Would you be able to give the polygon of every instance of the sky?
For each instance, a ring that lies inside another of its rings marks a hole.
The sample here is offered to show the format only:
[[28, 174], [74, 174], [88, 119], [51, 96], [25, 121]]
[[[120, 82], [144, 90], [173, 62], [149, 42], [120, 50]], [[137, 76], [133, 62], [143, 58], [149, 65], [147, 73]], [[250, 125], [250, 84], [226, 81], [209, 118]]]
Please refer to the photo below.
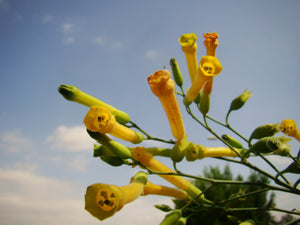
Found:
[[[152, 1], [129, 0], [125, 1], [79, 0], [42, 1], [34, 0], [0, 0], [0, 199], [0, 220], [2, 224], [19, 225], [99, 224], [97, 220], [84, 210], [84, 194], [87, 186], [96, 183], [114, 184], [120, 186], [127, 185], [130, 179], [139, 169], [130, 167], [112, 168], [93, 156], [93, 141], [86, 133], [82, 121], [89, 108], [66, 100], [56, 90], [60, 84], [74, 85], [89, 94], [100, 99], [129, 114], [132, 120], [153, 136], [169, 139], [173, 137], [168, 122], [158, 99], [152, 94], [146, 79], [149, 75], [168, 66], [170, 58], [175, 57], [184, 76], [184, 90], [188, 89], [190, 84], [184, 55], [178, 42], [180, 34], [195, 33], [198, 37], [198, 59], [205, 55], [202, 34], [216, 31], [220, 37], [216, 55], [223, 66], [223, 72], [215, 78], [209, 115], [223, 122], [232, 99], [247, 89], [251, 90], [253, 95], [242, 109], [232, 113], [229, 121], [233, 127], [247, 137], [259, 125], [279, 122], [287, 118], [295, 120], [300, 127], [299, 109], [300, 79], [298, 70], [300, 46], [300, 2], [296, 0], [209, 1], [193, 0], [183, 2], [178, 0]], [[171, 204], [170, 198], [145, 196], [126, 206], [117, 214], [101, 223], [105, 225], [116, 224], [158, 224], [165, 215], [152, 206], [161, 203]], [[207, 146], [218, 146], [223, 144], [207, 139], [211, 135], [198, 125], [186, 114], [181, 104], [182, 113], [189, 140]], [[177, 166], [182, 171], [198, 176], [205, 167], [219, 165], [222, 170], [225, 162], [214, 159], [205, 159], [191, 163], [183, 162]], [[299, 197], [277, 193], [278, 206], [287, 209], [300, 208]], [[283, 169], [291, 162], [286, 159], [272, 157], [277, 167]], [[230, 165], [235, 175], [242, 173], [246, 178], [250, 169]], [[291, 141], [291, 152], [295, 155], [299, 148], [299, 142]], [[221, 127], [210, 124], [220, 134], [228, 132]], [[145, 146], [163, 146], [159, 143], [149, 142], [140, 143]], [[148, 178], [158, 183], [167, 184], [161, 179], [152, 176]], [[272, 172], [260, 162], [254, 160], [262, 168]], [[296, 180], [299, 176], [289, 175], [290, 180]], [[158, 159], [170, 166], [170, 160]]]

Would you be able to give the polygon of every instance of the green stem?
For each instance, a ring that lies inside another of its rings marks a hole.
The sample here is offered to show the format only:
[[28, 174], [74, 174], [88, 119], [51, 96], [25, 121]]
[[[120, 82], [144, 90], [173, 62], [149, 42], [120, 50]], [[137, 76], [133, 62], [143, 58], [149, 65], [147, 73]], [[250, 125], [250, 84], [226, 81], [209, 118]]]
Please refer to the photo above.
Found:
[[228, 212], [237, 211], [275, 211], [285, 213], [297, 215], [300, 215], [300, 213], [293, 211], [286, 210], [278, 208], [264, 208], [255, 207], [251, 208], [228, 208], [227, 210]]

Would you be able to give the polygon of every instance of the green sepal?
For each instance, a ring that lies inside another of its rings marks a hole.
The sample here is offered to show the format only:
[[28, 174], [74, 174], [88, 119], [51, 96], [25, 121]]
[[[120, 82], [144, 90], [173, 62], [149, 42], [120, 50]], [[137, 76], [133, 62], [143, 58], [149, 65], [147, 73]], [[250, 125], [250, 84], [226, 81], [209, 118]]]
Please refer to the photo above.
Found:
[[277, 177], [285, 173], [287, 173], [300, 174], [300, 161], [295, 162], [291, 163], [288, 167], [276, 175], [276, 177]]
[[141, 183], [145, 185], [146, 185], [147, 181], [148, 181], [148, 177], [146, 173], [142, 171], [138, 171], [140, 172], [137, 172], [134, 176], [131, 181], [131, 183], [136, 182]]
[[172, 71], [173, 76], [176, 83], [179, 87], [182, 87], [183, 83], [183, 78], [177, 62], [175, 58], [171, 58], [170, 61], [170, 63]]
[[210, 108], [210, 93], [202, 93], [201, 96], [200, 103], [198, 104], [198, 108], [200, 112], [204, 115], [206, 115], [208, 112]]
[[170, 157], [173, 161], [174, 162], [178, 162], [182, 161], [183, 157], [184, 159], [186, 149], [190, 146], [189, 145], [187, 142], [187, 136], [186, 136], [179, 142], [181, 143], [176, 142], [170, 153]]
[[185, 225], [187, 222], [187, 218], [185, 217], [180, 217], [179, 220], [174, 224], [177, 225]]
[[266, 137], [270, 137], [274, 135], [280, 131], [280, 127], [279, 123], [275, 123], [277, 124], [268, 124], [262, 125], [258, 127], [254, 130], [250, 136], [249, 141], [250, 143], [252, 139], [260, 139]]
[[185, 156], [187, 161], [196, 161], [194, 160], [198, 159], [199, 151], [198, 146], [191, 142], [190, 141], [188, 147], [185, 152]]
[[131, 153], [129, 149], [123, 145], [111, 139], [107, 136], [98, 132], [93, 132], [89, 130], [87, 130], [88, 134], [99, 143], [106, 147], [116, 156], [122, 159], [127, 159], [131, 158]]
[[223, 134], [225, 135], [222, 135], [222, 139], [227, 142], [227, 143], [233, 147], [241, 149], [243, 148], [243, 145], [237, 140], [227, 134]]
[[158, 205], [154, 205], [154, 207], [164, 212], [168, 212], [172, 211], [172, 209], [169, 205], [163, 204], [156, 204]]
[[160, 224], [161, 225], [173, 225], [178, 221], [182, 214], [181, 210], [177, 209], [175, 210], [174, 210], [170, 213], [166, 215], [164, 219]]

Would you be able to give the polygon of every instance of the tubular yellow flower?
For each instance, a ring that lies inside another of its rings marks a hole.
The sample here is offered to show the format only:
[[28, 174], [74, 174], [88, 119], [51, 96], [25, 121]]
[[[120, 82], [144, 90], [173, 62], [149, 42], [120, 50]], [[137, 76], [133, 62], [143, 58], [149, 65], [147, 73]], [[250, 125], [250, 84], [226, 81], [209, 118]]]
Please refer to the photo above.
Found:
[[286, 119], [282, 121], [280, 127], [281, 132], [282, 132], [288, 135], [289, 136], [293, 137], [297, 140], [300, 141], [300, 131], [298, 129], [296, 124], [294, 120], [288, 119]]
[[205, 34], [204, 32], [203, 36], [205, 39], [204, 44], [206, 48], [207, 52], [207, 56], [215, 56], [216, 49], [219, 44], [218, 40], [216, 39], [220, 36], [215, 32], [213, 33], [207, 33]]
[[194, 99], [195, 99], [205, 83], [213, 78], [213, 77], [218, 75], [222, 70], [222, 66], [218, 59], [216, 57], [210, 56], [203, 56], [200, 61], [199, 66], [198, 73], [193, 82], [191, 86], [187, 92], [185, 97], [184, 100], [184, 104], [187, 105], [191, 104]]
[[142, 134], [133, 130], [132, 130], [117, 122], [115, 118], [112, 114], [108, 108], [101, 106], [95, 105], [90, 107], [90, 109], [86, 115], [84, 119], [84, 123], [88, 130], [92, 131], [93, 132], [99, 132], [103, 134], [108, 133], [114, 136], [123, 140], [131, 142], [135, 144], [140, 143], [143, 139], [143, 138]]
[[[136, 147], [134, 151], [132, 151], [132, 157], [141, 163], [145, 166], [154, 171], [168, 173], [174, 173], [174, 171], [173, 171], [163, 164], [154, 158], [151, 154], [147, 153], [144, 147]], [[187, 192], [192, 198], [196, 198], [200, 196], [201, 194], [201, 198], [207, 201], [204, 197], [202, 193], [199, 189], [184, 178], [180, 176], [172, 175], [158, 175], [160, 176], [177, 187]]]
[[175, 84], [171, 77], [170, 73], [167, 69], [157, 71], [153, 74], [148, 77], [148, 82], [153, 93], [155, 95], [158, 97], [163, 107], [169, 121], [173, 136], [179, 141], [185, 136], [185, 132], [184, 125], [179, 106], [176, 98], [175, 91]]
[[150, 194], [166, 196], [173, 197], [177, 199], [186, 200], [188, 199], [188, 195], [186, 192], [179, 189], [177, 189], [161, 185], [154, 184], [148, 181], [147, 182], [144, 188], [144, 193], [141, 195], [146, 195]]
[[114, 185], [109, 185], [100, 183], [91, 185], [87, 188], [85, 196], [85, 208], [90, 214], [94, 216], [100, 220], [103, 220], [113, 215], [123, 207], [124, 205], [133, 201], [142, 195], [145, 185], [147, 181], [147, 175], [143, 172], [138, 172], [134, 177], [129, 185], [118, 187]]
[[119, 110], [108, 104], [92, 96], [91, 96], [80, 90], [76, 87], [72, 85], [67, 85], [63, 84], [58, 87], [58, 91], [63, 95], [63, 97], [70, 101], [73, 101], [86, 106], [90, 107], [93, 105], [100, 105], [105, 107], [109, 109], [114, 116], [116, 117], [117, 121], [123, 124], [124, 124], [130, 121], [130, 116], [124, 112]]
[[182, 47], [182, 51], [183, 51], [186, 57], [187, 64], [191, 81], [192, 83], [197, 74], [198, 68], [198, 64], [196, 52], [197, 50], [197, 45], [196, 40], [197, 42], [197, 36], [193, 33], [189, 33], [191, 34], [182, 34], [182, 35], [179, 39], [179, 43], [180, 43]]
[[198, 157], [196, 158], [201, 159], [207, 157], [238, 157], [238, 154], [237, 156], [236, 152], [240, 154], [241, 154], [242, 150], [240, 149], [235, 149], [235, 151], [232, 150], [232, 149], [225, 147], [206, 147], [198, 144], [197, 146], [198, 148]]

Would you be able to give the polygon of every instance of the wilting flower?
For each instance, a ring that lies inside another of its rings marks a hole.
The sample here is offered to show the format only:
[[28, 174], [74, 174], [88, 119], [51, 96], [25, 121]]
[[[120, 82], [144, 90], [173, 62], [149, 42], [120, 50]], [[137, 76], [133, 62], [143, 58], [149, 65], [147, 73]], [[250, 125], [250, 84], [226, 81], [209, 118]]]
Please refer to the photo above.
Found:
[[[174, 173], [174, 171], [173, 171], [153, 157], [151, 154], [147, 153], [144, 147], [136, 147], [134, 151], [132, 151], [132, 158], [133, 158], [138, 161], [143, 165], [154, 171], [168, 173]], [[200, 195], [203, 200], [209, 201], [204, 198], [204, 197], [201, 191], [195, 186], [183, 177], [174, 175], [158, 175], [160, 176], [174, 185], [179, 188], [185, 191], [193, 198], [198, 198]]]
[[177, 199], [185, 200], [188, 199], [188, 195], [186, 192], [179, 189], [177, 189], [161, 185], [150, 183], [148, 180], [144, 188], [144, 191], [142, 195], [148, 195], [150, 194], [155, 195], [159, 195], [173, 197]]
[[205, 83], [213, 78], [213, 77], [218, 75], [222, 70], [223, 69], [221, 64], [217, 58], [212, 56], [203, 56], [200, 61], [199, 66], [198, 73], [194, 80], [193, 81], [191, 86], [187, 92], [186, 95], [184, 99], [184, 104], [187, 105], [191, 104], [194, 99], [195, 99]]
[[90, 107], [90, 109], [86, 115], [84, 119], [84, 123], [88, 130], [92, 131], [93, 132], [99, 132], [103, 134], [108, 133], [116, 137], [126, 141], [129, 141], [135, 144], [140, 143], [143, 139], [143, 138], [142, 134], [126, 127], [123, 125], [117, 122], [114, 116], [113, 116], [108, 108], [96, 105]]
[[153, 74], [148, 77], [148, 82], [152, 91], [159, 99], [163, 107], [169, 121], [170, 126], [174, 137], [179, 141], [185, 136], [185, 132], [184, 125], [179, 106], [176, 98], [175, 91], [175, 85], [174, 81], [170, 78], [171, 76], [167, 69], [157, 71]]
[[215, 52], [217, 47], [219, 44], [218, 40], [216, 39], [220, 36], [215, 32], [213, 33], [207, 33], [205, 34], [204, 32], [203, 36], [205, 39], [204, 44], [206, 48], [207, 52], [207, 56], [215, 56]]
[[294, 120], [288, 119], [286, 119], [282, 121], [280, 127], [281, 132], [282, 132], [288, 135], [289, 136], [293, 137], [299, 141], [300, 141], [300, 131], [298, 129], [296, 124]]
[[130, 121], [130, 119], [129, 115], [124, 112], [119, 110], [108, 104], [98, 99], [87, 94], [80, 90], [76, 87], [71, 85], [67, 85], [63, 84], [58, 87], [58, 91], [63, 95], [63, 97], [70, 101], [73, 101], [86, 106], [90, 107], [94, 105], [98, 105], [103, 106], [109, 109], [111, 113], [115, 116], [117, 121], [123, 124], [124, 124]]
[[142, 195], [145, 185], [147, 181], [147, 175], [143, 172], [138, 172], [133, 178], [130, 184], [123, 186], [119, 187], [114, 185], [109, 185], [100, 183], [91, 185], [87, 188], [85, 196], [85, 209], [94, 216], [100, 220], [103, 220], [113, 215], [123, 207], [124, 205], [133, 201]]
[[197, 36], [193, 33], [189, 33], [191, 34], [182, 34], [182, 35], [179, 39], [179, 43], [181, 44], [182, 48], [182, 50], [185, 54], [190, 77], [192, 83], [197, 74], [198, 68], [198, 64], [196, 52], [197, 50], [197, 45], [196, 40], [197, 42]]

